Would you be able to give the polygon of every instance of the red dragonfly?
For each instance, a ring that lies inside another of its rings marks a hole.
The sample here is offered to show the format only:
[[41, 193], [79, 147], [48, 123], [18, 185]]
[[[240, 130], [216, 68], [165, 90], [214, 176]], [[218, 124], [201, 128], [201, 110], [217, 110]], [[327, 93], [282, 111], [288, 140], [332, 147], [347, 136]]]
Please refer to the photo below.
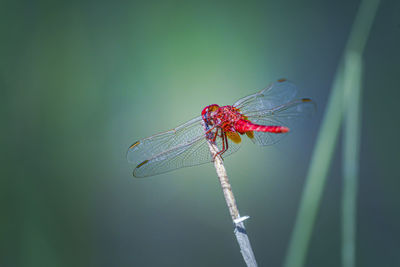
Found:
[[259, 92], [240, 99], [232, 105], [220, 106], [215, 104], [205, 107], [200, 116], [166, 132], [160, 133], [138, 141], [131, 145], [127, 152], [127, 159], [136, 166], [132, 174], [137, 177], [145, 177], [167, 172], [180, 168], [211, 162], [213, 157], [206, 142], [212, 142], [218, 147], [220, 155], [225, 157], [239, 150], [242, 135], [246, 135], [255, 143], [262, 146], [271, 145], [277, 142], [291, 130], [293, 125], [299, 118], [312, 113], [315, 108], [315, 103], [309, 98], [294, 99], [298, 89], [290, 82], [282, 78]]

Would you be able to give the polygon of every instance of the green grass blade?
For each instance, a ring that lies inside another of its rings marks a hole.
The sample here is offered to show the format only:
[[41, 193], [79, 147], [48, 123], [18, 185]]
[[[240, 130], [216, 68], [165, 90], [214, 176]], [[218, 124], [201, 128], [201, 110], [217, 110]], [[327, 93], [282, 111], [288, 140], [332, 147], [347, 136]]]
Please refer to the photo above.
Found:
[[347, 62], [347, 58], [350, 51], [358, 51], [361, 56], [364, 49], [368, 36], [379, 2], [379, 0], [373, 0], [367, 1], [362, 1], [355, 19], [345, 51], [337, 72], [334, 81], [321, 127], [313, 154], [299, 209], [284, 265], [286, 267], [300, 267], [304, 265], [310, 239], [316, 216], [320, 203], [322, 194], [338, 137], [340, 126], [342, 121], [343, 101], [344, 72], [348, 70], [344, 67], [343, 62]]
[[343, 183], [342, 206], [342, 267], [355, 267], [356, 230], [356, 203], [357, 195], [359, 151], [360, 143], [361, 117], [361, 99], [362, 61], [360, 53], [353, 52], [348, 55], [345, 68], [344, 93], [344, 131], [343, 154]]
[[310, 167], [300, 204], [299, 210], [285, 262], [284, 266], [289, 267], [299, 267], [304, 265], [305, 258], [315, 219], [324, 186], [336, 143], [341, 122], [342, 114], [342, 100], [343, 96], [342, 85], [342, 77], [341, 70], [339, 70], [336, 77], [331, 93], [328, 104], [311, 161]]

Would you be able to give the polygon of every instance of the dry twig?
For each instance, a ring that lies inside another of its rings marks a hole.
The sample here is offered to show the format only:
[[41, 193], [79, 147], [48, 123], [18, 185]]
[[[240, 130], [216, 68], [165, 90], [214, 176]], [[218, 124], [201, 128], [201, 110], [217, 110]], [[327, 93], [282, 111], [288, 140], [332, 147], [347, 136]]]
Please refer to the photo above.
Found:
[[209, 147], [210, 151], [214, 158], [214, 164], [224, 195], [231, 216], [235, 226], [234, 232], [237, 240], [239, 244], [242, 255], [247, 265], [252, 267], [257, 266], [257, 263], [248, 238], [243, 221], [249, 218], [248, 216], [240, 217], [240, 215], [236, 203], [223, 162], [222, 158], [217, 154], [219, 150], [215, 144], [208, 142]]

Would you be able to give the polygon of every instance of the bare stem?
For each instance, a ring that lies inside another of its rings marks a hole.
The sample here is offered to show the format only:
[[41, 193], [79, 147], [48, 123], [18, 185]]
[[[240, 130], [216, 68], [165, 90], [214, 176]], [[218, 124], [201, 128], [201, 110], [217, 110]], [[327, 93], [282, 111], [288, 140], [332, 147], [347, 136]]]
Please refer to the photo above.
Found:
[[247, 265], [252, 267], [257, 266], [257, 263], [248, 238], [243, 221], [249, 217], [242, 217], [241, 219], [236, 203], [223, 162], [222, 158], [217, 154], [219, 150], [215, 144], [208, 142], [209, 147], [211, 153], [215, 159], [214, 164], [224, 195], [231, 216], [235, 226], [234, 232], [240, 247], [241, 253]]

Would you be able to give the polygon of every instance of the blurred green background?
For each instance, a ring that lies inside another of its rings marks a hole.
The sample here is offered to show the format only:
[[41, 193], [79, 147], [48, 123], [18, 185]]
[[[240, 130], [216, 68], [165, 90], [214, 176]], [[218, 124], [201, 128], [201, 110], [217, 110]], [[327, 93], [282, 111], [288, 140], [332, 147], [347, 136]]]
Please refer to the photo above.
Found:
[[[278, 78], [286, 77], [298, 85], [301, 96], [314, 98], [318, 105], [316, 116], [279, 144], [262, 148], [245, 141], [240, 151], [226, 159], [225, 163], [241, 214], [251, 216], [246, 225], [259, 266], [281, 266], [288, 246], [311, 156], [333, 79], [358, 7], [359, 1], [131, 1], [4, 1], [0, 1], [0, 58], [1, 174], [0, 266], [243, 266], [229, 214], [212, 164], [188, 168], [141, 180], [131, 177], [133, 168], [125, 159], [126, 148], [136, 140], [174, 127], [200, 114], [203, 107], [211, 103], [229, 104], [264, 87]], [[400, 266], [400, 178], [398, 169], [400, 128], [398, 106], [400, 94], [400, 1], [390, 0], [381, 3], [368, 40], [364, 56], [363, 119], [357, 222], [357, 266]], [[305, 266], [340, 266], [341, 147], [339, 145], [334, 158], [311, 241]]]

